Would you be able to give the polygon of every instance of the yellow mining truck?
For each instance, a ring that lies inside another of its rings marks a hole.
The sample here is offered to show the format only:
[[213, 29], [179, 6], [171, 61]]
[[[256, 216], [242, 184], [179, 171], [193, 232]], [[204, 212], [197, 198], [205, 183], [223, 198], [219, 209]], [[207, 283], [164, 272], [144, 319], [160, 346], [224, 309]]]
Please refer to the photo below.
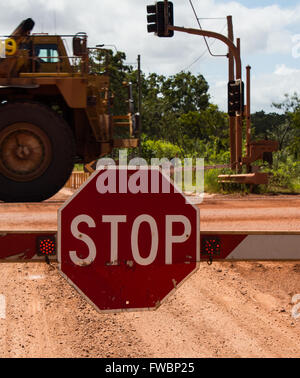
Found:
[[[113, 148], [135, 148], [138, 144], [138, 114], [134, 114], [132, 107], [132, 99], [128, 98], [128, 114], [112, 116], [112, 101], [113, 95], [110, 90], [110, 78], [108, 72], [92, 73], [90, 67], [90, 59], [93, 49], [87, 47], [87, 37], [85, 33], [79, 33], [73, 36], [38, 34], [31, 33], [35, 22], [30, 18], [23, 21], [12, 34], [1, 39], [2, 55], [0, 62], [0, 200], [10, 202], [34, 202], [44, 200], [52, 196], [61, 189], [71, 174], [75, 162], [86, 164], [111, 152]], [[73, 57], [67, 54], [66, 37], [71, 37], [71, 49], [73, 49]], [[116, 137], [115, 130], [120, 127], [127, 132], [120, 138]]]

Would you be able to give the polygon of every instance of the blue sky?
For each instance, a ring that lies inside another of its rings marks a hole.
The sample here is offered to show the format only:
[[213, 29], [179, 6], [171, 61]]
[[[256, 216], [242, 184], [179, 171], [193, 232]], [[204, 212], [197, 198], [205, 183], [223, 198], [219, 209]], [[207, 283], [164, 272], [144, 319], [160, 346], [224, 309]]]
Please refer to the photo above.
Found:
[[[154, 2], [154, 0], [90, 0], [86, 2], [79, 0], [16, 0], [9, 2], [0, 2], [0, 34], [9, 34], [23, 18], [32, 17], [36, 23], [34, 32], [45, 32], [61, 34], [70, 34], [85, 30], [89, 37], [89, 47], [98, 44], [114, 45], [120, 50], [126, 52], [128, 62], [135, 62], [139, 53], [142, 58], [142, 67], [145, 72], [156, 72], [166, 75], [173, 75], [183, 70], [189, 70], [194, 74], [202, 74], [208, 82], [211, 98], [222, 110], [226, 110], [228, 73], [226, 58], [214, 58], [209, 55], [202, 37], [177, 32], [173, 38], [160, 38], [147, 33], [146, 6]], [[252, 110], [274, 111], [270, 104], [282, 101], [285, 93], [300, 92], [300, 0], [260, 0], [192, 0], [199, 17], [223, 17], [219, 20], [201, 20], [202, 28], [226, 33], [226, 15], [233, 15], [235, 37], [241, 37], [243, 72], [245, 76], [245, 66], [249, 64], [252, 68]], [[199, 28], [188, 0], [173, 0], [176, 26]], [[209, 39], [209, 43], [214, 53], [227, 53], [224, 45]]]
[[[210, 17], [232, 14], [235, 33], [235, 37], [241, 37], [242, 55], [243, 66], [250, 65], [252, 69], [252, 110], [256, 111], [262, 109], [266, 111], [276, 111], [271, 102], [280, 102], [286, 93], [300, 92], [300, 0], [272, 1], [242, 0], [236, 1], [228, 0], [202, 1], [192, 0], [197, 9], [199, 17], [205, 17], [205, 13], [201, 13], [202, 9], [208, 11]], [[208, 80], [213, 101], [217, 103], [222, 109], [226, 109], [226, 97], [227, 63], [221, 58], [212, 58], [207, 53], [191, 68], [194, 73], [201, 72]], [[222, 21], [204, 21], [202, 28], [218, 31], [218, 22], [222, 26]], [[211, 48], [216, 52], [225, 50], [221, 48]]]

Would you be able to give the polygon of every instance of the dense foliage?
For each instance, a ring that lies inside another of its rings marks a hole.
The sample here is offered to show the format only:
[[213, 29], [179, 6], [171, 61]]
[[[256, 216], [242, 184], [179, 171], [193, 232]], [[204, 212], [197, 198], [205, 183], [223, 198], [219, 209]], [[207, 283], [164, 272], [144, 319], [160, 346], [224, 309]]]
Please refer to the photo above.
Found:
[[[228, 116], [215, 105], [210, 102], [209, 87], [204, 77], [200, 74], [195, 76], [190, 72], [181, 72], [175, 75], [168, 77], [154, 73], [146, 75], [142, 73], [141, 91], [142, 95], [142, 123], [141, 148], [138, 152], [148, 161], [153, 157], [164, 157], [168, 158], [179, 157], [200, 157], [205, 158], [205, 164], [228, 164], [230, 160]], [[300, 99], [296, 93], [292, 96], [284, 95], [282, 103], [273, 104], [274, 112], [267, 114], [263, 110], [252, 114], [252, 139], [257, 140], [264, 139], [275, 140], [279, 141], [279, 152], [275, 154], [273, 167], [265, 165], [265, 169], [272, 174], [271, 186], [293, 190], [300, 190]], [[115, 94], [114, 109], [115, 114], [126, 113], [126, 94], [122, 88], [122, 81], [129, 81], [133, 83], [135, 105], [138, 101], [137, 70], [130, 66], [125, 65], [125, 54], [120, 52], [116, 54], [109, 50], [104, 54], [103, 52], [94, 57], [97, 63], [106, 61], [108, 70], [112, 78], [111, 83], [112, 90]], [[207, 180], [215, 190], [220, 189], [215, 183], [218, 173], [217, 171], [207, 173]], [[263, 162], [257, 163], [264, 167]], [[93, 69], [97, 70], [96, 63]]]

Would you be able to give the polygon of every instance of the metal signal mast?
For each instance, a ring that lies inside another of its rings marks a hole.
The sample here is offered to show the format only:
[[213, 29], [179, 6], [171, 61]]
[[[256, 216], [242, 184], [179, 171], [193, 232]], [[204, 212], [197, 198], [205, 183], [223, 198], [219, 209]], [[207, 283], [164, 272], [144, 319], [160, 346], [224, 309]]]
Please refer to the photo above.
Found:
[[[153, 32], [160, 37], [172, 37], [175, 31], [217, 39], [227, 45], [228, 49], [227, 55], [229, 68], [228, 71], [228, 109], [230, 133], [231, 168], [237, 174], [231, 175], [223, 175], [219, 176], [220, 182], [234, 182], [250, 184], [267, 184], [269, 176], [265, 173], [253, 172], [252, 162], [262, 159], [271, 160], [272, 153], [278, 150], [278, 143], [274, 141], [251, 141], [250, 80], [250, 73], [251, 67], [247, 65], [246, 88], [246, 105], [244, 105], [244, 84], [242, 80], [242, 66], [240, 50], [240, 41], [239, 37], [234, 44], [232, 16], [227, 16], [228, 32], [227, 36], [216, 32], [199, 29], [180, 27], [174, 25], [174, 18], [173, 3], [169, 1], [166, 0], [157, 2], [153, 5], [147, 6], [148, 18], [148, 32]], [[246, 120], [246, 156], [242, 157], [242, 128], [244, 120]], [[246, 174], [242, 174], [243, 166], [246, 166]]]

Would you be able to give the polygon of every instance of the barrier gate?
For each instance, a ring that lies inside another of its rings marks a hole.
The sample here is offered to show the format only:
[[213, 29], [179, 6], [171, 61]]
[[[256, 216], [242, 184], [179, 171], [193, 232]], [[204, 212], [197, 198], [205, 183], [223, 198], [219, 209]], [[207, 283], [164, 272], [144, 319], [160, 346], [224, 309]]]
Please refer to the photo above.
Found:
[[[200, 233], [200, 261], [238, 261], [265, 260], [269, 261], [300, 260], [300, 232], [258, 232], [210, 231], [205, 231]], [[6, 231], [0, 232], [0, 262], [30, 262], [57, 261], [57, 233], [54, 231], [41, 231], [37, 232], [29, 231], [16, 232]]]

